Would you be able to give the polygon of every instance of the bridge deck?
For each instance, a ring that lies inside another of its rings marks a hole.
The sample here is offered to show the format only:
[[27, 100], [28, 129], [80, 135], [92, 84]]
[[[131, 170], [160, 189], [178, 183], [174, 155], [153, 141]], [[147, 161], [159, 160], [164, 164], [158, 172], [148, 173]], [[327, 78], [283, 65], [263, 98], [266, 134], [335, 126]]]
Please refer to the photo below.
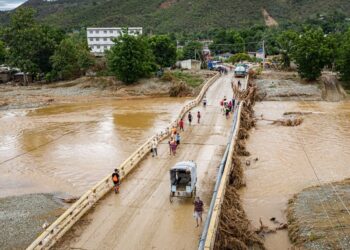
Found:
[[[63, 238], [55, 248], [60, 249], [188, 249], [197, 249], [202, 227], [196, 228], [193, 213], [192, 199], [182, 199], [174, 198], [173, 204], [169, 202], [169, 169], [177, 162], [183, 160], [194, 160], [198, 167], [198, 174], [197, 193], [205, 203], [205, 210], [208, 209], [216, 177], [217, 169], [226, 146], [231, 120], [226, 120], [220, 111], [219, 103], [225, 94], [228, 98], [232, 96], [231, 83], [232, 73], [218, 79], [209, 89], [207, 93], [208, 104], [207, 108], [199, 107], [193, 109], [194, 123], [191, 127], [185, 122], [185, 132], [181, 133], [182, 140], [175, 156], [170, 156], [167, 140], [160, 144], [158, 148], [159, 157], [153, 158], [149, 154], [133, 172], [123, 181], [120, 194], [116, 195], [112, 192], [99, 202], [95, 209], [82, 218]], [[202, 114], [201, 124], [196, 124], [196, 113], [199, 109]], [[203, 217], [205, 221], [206, 212]]]

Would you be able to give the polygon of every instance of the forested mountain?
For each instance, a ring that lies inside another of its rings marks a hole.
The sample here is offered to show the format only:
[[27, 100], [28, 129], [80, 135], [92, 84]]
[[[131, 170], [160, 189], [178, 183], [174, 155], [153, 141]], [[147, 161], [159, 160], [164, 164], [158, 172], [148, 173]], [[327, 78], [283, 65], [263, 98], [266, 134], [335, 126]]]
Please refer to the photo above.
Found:
[[[37, 10], [37, 18], [45, 23], [57, 25], [66, 29], [74, 29], [89, 26], [143, 26], [146, 32], [159, 33], [189, 31], [207, 31], [214, 28], [245, 28], [254, 24], [265, 24], [263, 9], [265, 9], [278, 24], [303, 21], [309, 18], [314, 18], [337, 13], [350, 18], [350, 0], [304, 0], [222, 0], [218, 1], [208, 0], [49, 0], [29, 0], [21, 6], [32, 7]], [[0, 23], [3, 24], [7, 22], [9, 17], [9, 13], [3, 11], [0, 15]]]

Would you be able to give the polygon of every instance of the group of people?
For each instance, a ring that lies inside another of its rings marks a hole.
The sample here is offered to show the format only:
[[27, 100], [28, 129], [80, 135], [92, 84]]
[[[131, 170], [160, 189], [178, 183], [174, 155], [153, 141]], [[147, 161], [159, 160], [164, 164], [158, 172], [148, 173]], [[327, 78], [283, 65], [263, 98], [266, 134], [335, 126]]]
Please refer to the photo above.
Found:
[[235, 99], [233, 98], [230, 100], [227, 99], [225, 95], [224, 97], [220, 102], [221, 109], [223, 113], [226, 117], [226, 119], [228, 119], [231, 112], [233, 112], [235, 107]]
[[[193, 116], [191, 112], [191, 110], [188, 114], [188, 117], [187, 115], [189, 125], [191, 126], [193, 118]], [[201, 116], [201, 112], [199, 111], [197, 111], [197, 123], [200, 124]], [[182, 119], [180, 121], [183, 125], [183, 119]], [[180, 127], [181, 129], [181, 126]]]
[[[181, 137], [175, 126], [173, 126], [171, 130], [171, 136], [169, 142], [168, 140], [170, 155], [176, 155], [176, 150], [177, 148], [180, 144]], [[179, 123], [180, 130], [184, 131], [184, 126], [183, 121], [182, 119]], [[181, 126], [180, 124], [181, 122]]]

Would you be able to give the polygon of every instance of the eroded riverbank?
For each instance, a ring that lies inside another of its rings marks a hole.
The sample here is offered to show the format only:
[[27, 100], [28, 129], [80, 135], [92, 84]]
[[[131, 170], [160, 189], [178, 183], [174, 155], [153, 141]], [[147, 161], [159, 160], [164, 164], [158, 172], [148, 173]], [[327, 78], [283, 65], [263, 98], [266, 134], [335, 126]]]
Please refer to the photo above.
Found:
[[200, 91], [204, 82], [213, 76], [215, 72], [203, 70], [199, 71], [167, 71], [162, 78], [154, 78], [143, 79], [136, 83], [130, 85], [126, 85], [113, 77], [82, 77], [75, 80], [51, 83], [33, 83], [28, 86], [19, 86], [18, 83], [0, 84], [0, 110], [37, 108], [55, 104], [78, 103], [103, 100], [112, 98], [121, 100], [140, 98], [179, 96], [187, 96], [192, 97], [197, 95]]

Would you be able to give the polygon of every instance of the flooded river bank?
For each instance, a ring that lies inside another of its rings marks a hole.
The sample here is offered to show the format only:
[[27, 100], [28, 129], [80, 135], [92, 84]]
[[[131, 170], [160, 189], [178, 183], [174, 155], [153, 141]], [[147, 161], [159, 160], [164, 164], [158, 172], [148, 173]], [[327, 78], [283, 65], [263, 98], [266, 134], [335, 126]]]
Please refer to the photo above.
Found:
[[53, 105], [48, 107], [30, 110], [12, 110], [0, 112], [0, 197], [33, 193], [67, 193], [73, 195], [80, 195], [108, 174], [121, 163], [150, 136], [164, 128], [175, 118], [186, 99], [182, 98], [151, 98], [147, 99], [119, 100], [108, 99], [99, 101], [69, 104]]
[[[350, 170], [349, 166], [350, 158], [350, 101], [345, 101], [337, 103], [323, 102], [307, 102], [297, 101], [287, 102], [280, 101], [276, 102], [266, 102], [256, 103], [255, 112], [256, 117], [263, 115], [264, 119], [272, 120], [280, 119], [284, 112], [312, 112], [304, 117], [304, 122], [298, 127], [287, 127], [272, 125], [269, 121], [258, 120], [256, 128], [252, 130], [246, 146], [251, 155], [249, 158], [251, 163], [245, 170], [246, 183], [247, 187], [241, 190], [240, 193], [245, 211], [255, 227], [259, 227], [259, 219], [261, 218], [264, 224], [274, 229], [275, 225], [269, 219], [274, 217], [281, 222], [286, 222], [285, 210], [289, 199], [306, 187], [334, 181], [338, 181], [350, 177]], [[286, 230], [266, 236], [266, 245], [267, 249], [290, 249], [291, 247]], [[251, 160], [257, 158], [257, 161]]]

